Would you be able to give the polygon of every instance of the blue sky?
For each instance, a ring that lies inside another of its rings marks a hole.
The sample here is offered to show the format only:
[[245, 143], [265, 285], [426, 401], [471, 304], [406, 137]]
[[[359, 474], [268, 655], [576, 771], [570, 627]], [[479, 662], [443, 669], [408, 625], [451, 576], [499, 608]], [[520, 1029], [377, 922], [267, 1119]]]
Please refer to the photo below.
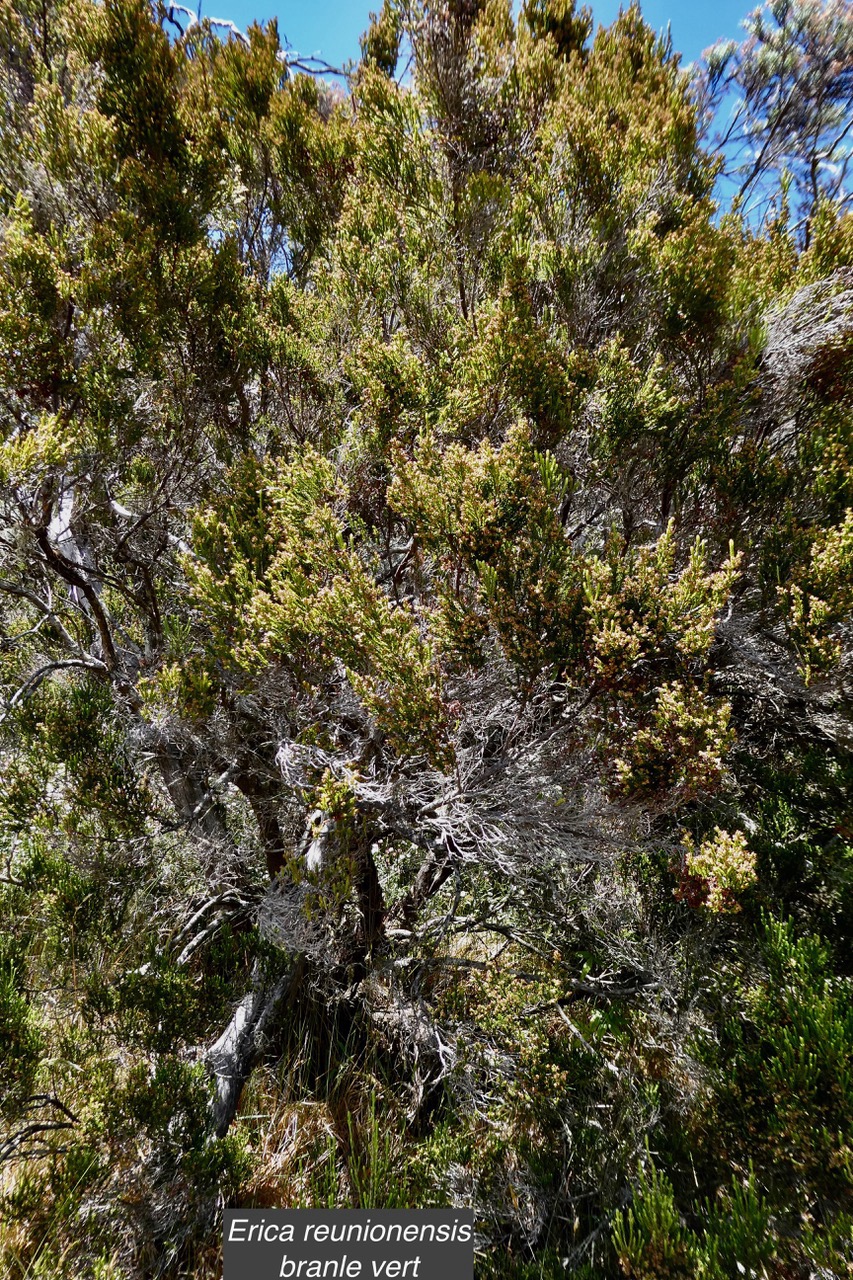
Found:
[[[379, 9], [382, 0], [203, 0], [203, 13], [207, 16], [228, 18], [244, 29], [253, 19], [266, 20], [277, 15], [281, 33], [300, 54], [318, 54], [335, 66], [358, 56], [358, 37], [367, 26], [369, 9]], [[641, 7], [648, 22], [660, 31], [670, 22], [675, 48], [683, 54], [685, 63], [696, 59], [705, 48], [721, 36], [740, 38], [739, 22], [758, 0], [722, 0], [709, 4], [701, 0], [644, 0]], [[592, 6], [597, 23], [610, 24], [618, 13], [621, 0], [595, 0]], [[181, 0], [194, 8], [196, 0]]]

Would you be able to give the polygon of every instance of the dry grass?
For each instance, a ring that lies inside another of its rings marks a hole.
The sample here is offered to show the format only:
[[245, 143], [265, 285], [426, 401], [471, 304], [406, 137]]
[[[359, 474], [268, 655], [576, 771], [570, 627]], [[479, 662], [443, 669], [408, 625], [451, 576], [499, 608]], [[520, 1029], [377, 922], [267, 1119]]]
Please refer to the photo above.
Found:
[[246, 1139], [253, 1158], [254, 1172], [241, 1191], [241, 1203], [247, 1207], [291, 1208], [306, 1202], [312, 1188], [322, 1181], [338, 1140], [333, 1112], [328, 1103], [321, 1101], [293, 1101], [273, 1069], [259, 1069], [255, 1073], [245, 1092], [234, 1129]]

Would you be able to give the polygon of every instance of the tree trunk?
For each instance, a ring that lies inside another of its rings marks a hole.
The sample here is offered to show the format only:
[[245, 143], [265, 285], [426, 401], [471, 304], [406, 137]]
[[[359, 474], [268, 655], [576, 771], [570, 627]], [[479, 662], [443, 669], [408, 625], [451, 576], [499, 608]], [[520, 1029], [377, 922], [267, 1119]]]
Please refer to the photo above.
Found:
[[224, 1137], [237, 1111], [243, 1087], [263, 1053], [283, 1006], [293, 1001], [300, 987], [305, 967], [304, 957], [296, 957], [286, 971], [273, 978], [256, 968], [254, 988], [240, 1001], [223, 1033], [206, 1054], [206, 1062], [215, 1078], [216, 1096], [212, 1106], [212, 1116], [216, 1137]]

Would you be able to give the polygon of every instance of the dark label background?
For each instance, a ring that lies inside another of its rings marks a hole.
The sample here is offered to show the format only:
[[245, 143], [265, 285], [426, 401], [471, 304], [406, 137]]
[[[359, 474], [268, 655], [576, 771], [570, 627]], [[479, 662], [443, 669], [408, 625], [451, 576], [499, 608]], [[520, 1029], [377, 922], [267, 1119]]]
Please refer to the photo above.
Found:
[[[345, 1210], [315, 1209], [291, 1210], [231, 1209], [224, 1212], [223, 1280], [278, 1280], [284, 1254], [290, 1259], [316, 1259], [323, 1262], [329, 1259], [358, 1259], [363, 1263], [359, 1280], [374, 1280], [373, 1261], [421, 1259], [417, 1280], [473, 1280], [473, 1213], [469, 1210], [438, 1209], [386, 1210]], [[307, 1224], [325, 1223], [336, 1227], [352, 1223], [373, 1224], [420, 1225], [426, 1223], [449, 1226], [467, 1224], [472, 1226], [472, 1239], [467, 1242], [346, 1241], [340, 1242], [303, 1240]], [[294, 1242], [228, 1242], [233, 1219], [247, 1220], [249, 1224], [262, 1223], [293, 1224]], [[411, 1267], [406, 1280], [412, 1280]]]

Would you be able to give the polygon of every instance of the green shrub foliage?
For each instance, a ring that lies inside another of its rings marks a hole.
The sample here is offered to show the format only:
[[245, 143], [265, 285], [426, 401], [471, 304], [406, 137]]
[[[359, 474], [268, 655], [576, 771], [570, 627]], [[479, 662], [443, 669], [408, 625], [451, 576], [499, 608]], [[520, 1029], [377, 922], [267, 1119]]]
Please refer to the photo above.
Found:
[[[275, 21], [240, 32], [149, 0], [0, 0], [0, 1272], [12, 1280], [216, 1276], [222, 1205], [473, 1205], [480, 1275], [795, 1280], [848, 1273], [853, 1262], [853, 782], [850, 686], [853, 586], [853, 224], [844, 182], [852, 132], [850, 2], [768, 4], [750, 17], [746, 40], [689, 71], [633, 4], [605, 29], [571, 0], [386, 0], [361, 39], [362, 59], [336, 79], [292, 54]], [[715, 151], [713, 106], [735, 101], [731, 139]]]

